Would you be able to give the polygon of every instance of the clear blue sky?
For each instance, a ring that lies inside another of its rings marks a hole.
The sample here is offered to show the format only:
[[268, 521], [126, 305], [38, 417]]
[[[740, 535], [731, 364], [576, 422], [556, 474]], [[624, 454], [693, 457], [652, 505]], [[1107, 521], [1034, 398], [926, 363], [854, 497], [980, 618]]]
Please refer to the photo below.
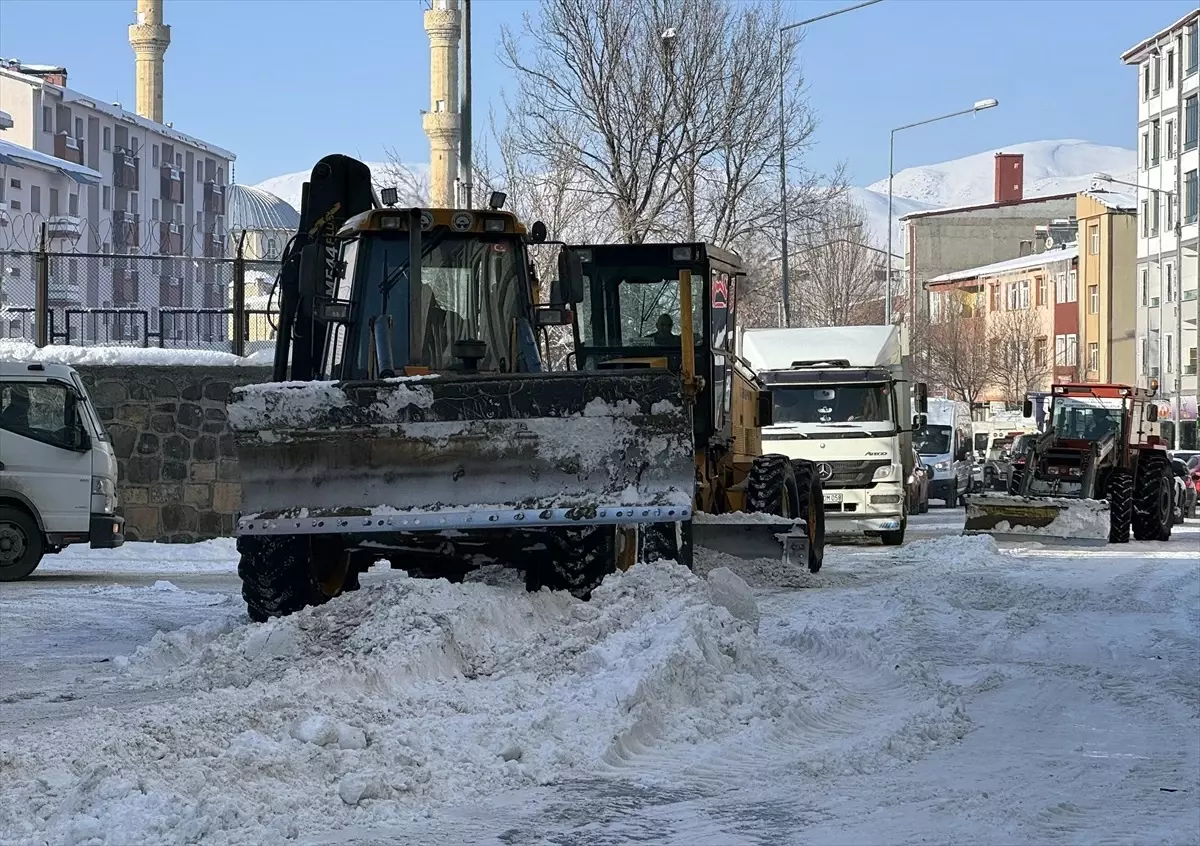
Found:
[[[890, 0], [813, 26], [800, 48], [808, 90], [821, 122], [810, 164], [824, 170], [844, 159], [860, 185], [886, 176], [890, 128], [962, 108], [983, 97], [998, 97], [1000, 109], [904, 133], [897, 143], [897, 167], [932, 163], [1022, 141], [1072, 137], [1127, 147], [1135, 146], [1136, 74], [1120, 62], [1119, 53], [1195, 8], [1195, 0]], [[421, 23], [424, 2], [410, 0], [165, 0], [165, 21], [172, 26], [172, 43], [166, 56], [165, 115], [179, 129], [237, 152], [236, 180], [252, 184], [272, 175], [307, 169], [324, 154], [338, 151], [376, 161], [392, 146], [409, 162], [428, 161], [428, 146], [420, 127], [419, 109], [428, 107], [428, 47]], [[136, 0], [0, 0], [0, 56], [68, 67], [71, 88], [133, 109], [133, 56], [126, 39]], [[533, 0], [474, 0], [476, 125], [510, 81], [496, 57], [500, 26], [537, 7]], [[787, 4], [795, 20], [849, 5], [849, 0], [793, 0]]]

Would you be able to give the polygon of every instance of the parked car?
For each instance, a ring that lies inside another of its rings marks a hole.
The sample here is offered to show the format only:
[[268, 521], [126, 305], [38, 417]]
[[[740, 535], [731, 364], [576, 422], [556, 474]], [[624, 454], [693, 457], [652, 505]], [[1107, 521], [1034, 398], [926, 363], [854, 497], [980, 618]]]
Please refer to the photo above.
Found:
[[1197, 507], [1197, 491], [1195, 479], [1182, 458], [1174, 457], [1171, 461], [1172, 471], [1176, 481], [1176, 494], [1175, 511], [1178, 516], [1177, 522], [1181, 522], [1186, 518], [1195, 518]]
[[911, 508], [910, 513], [917, 514], [927, 513], [929, 509], [929, 483], [930, 475], [929, 468], [921, 462], [914, 448], [914, 468], [907, 481], [907, 492]]

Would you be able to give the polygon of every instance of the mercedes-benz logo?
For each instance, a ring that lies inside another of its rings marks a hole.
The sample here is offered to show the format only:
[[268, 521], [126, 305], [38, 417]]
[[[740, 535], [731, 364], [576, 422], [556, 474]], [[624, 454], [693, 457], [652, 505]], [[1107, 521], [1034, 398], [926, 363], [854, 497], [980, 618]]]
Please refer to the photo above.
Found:
[[827, 481], [833, 476], [833, 467], [828, 463], [822, 462], [817, 465], [817, 471], [819, 476], [822, 481]]

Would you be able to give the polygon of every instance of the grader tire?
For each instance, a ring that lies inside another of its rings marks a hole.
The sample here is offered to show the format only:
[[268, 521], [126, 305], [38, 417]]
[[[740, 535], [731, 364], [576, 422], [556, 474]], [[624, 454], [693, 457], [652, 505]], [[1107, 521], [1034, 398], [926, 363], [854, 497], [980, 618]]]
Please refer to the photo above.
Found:
[[339, 595], [345, 590], [357, 588], [357, 572], [349, 572], [346, 566], [349, 560], [329, 560], [330, 555], [342, 558], [342, 553], [330, 544], [315, 543], [307, 536], [276, 536], [240, 537], [237, 543], [240, 558], [238, 570], [248, 614], [256, 622], [264, 622], [270, 618], [290, 615], [310, 606], [318, 606]]
[[1174, 483], [1169, 463], [1165, 457], [1150, 453], [1143, 453], [1140, 458], [1134, 490], [1132, 525], [1135, 538], [1140, 541], [1167, 541], [1171, 538]]
[[748, 512], [769, 514], [791, 519], [796, 519], [801, 516], [795, 471], [791, 459], [779, 454], [769, 454], [756, 457], [749, 472], [746, 489], [746, 500]]
[[809, 542], [807, 566], [810, 573], [818, 573], [822, 567], [825, 544], [825, 516], [822, 485], [814, 462], [806, 460], [794, 460], [792, 463], [797, 493], [798, 514], [805, 520]]
[[545, 552], [535, 556], [526, 569], [526, 590], [536, 592], [545, 587], [553, 591], [567, 591], [578, 598], [586, 600], [605, 577], [616, 570], [617, 542], [615, 527], [607, 525], [574, 528], [558, 528], [545, 530]]
[[645, 525], [642, 531], [642, 553], [639, 560], [648, 563], [661, 560], [672, 560], [690, 569], [693, 567], [692, 521], [688, 520], [678, 523], [666, 522]]

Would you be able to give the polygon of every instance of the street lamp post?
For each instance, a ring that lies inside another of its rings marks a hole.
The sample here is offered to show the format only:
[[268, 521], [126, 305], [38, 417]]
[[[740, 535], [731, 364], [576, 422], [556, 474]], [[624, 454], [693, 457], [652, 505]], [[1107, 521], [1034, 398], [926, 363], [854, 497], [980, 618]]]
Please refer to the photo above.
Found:
[[971, 114], [998, 106], [998, 100], [991, 98], [977, 101], [971, 108], [908, 124], [892, 129], [890, 134], [888, 192], [888, 239], [885, 301], [885, 324], [890, 325], [893, 319], [892, 265], [891, 257], [893, 246], [893, 190], [894, 168], [894, 141], [896, 132], [964, 115]]
[[779, 101], [779, 153], [781, 205], [782, 302], [784, 326], [791, 326], [790, 304], [788, 252], [786, 149], [786, 48], [784, 34], [790, 30], [876, 4], [882, 0], [868, 0], [857, 4], [783, 26], [779, 31], [779, 70], [780, 78]]

